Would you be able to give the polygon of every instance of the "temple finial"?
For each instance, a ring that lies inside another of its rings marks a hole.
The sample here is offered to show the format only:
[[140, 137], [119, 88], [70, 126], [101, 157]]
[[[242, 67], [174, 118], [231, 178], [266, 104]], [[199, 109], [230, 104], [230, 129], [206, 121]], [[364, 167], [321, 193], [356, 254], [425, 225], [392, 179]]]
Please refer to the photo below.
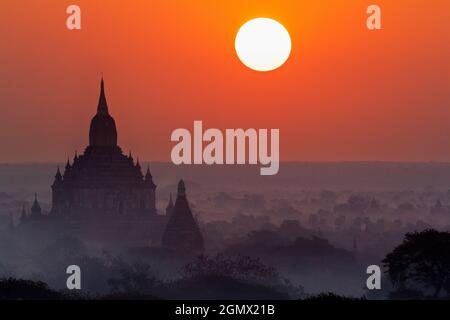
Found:
[[98, 106], [97, 111], [98, 114], [108, 114], [108, 108], [105, 93], [104, 86], [104, 82], [103, 75], [102, 73], [101, 82], [101, 88]]
[[149, 165], [147, 165], [147, 170], [145, 176], [145, 180], [153, 183], [152, 179], [152, 175], [150, 171]]
[[178, 196], [184, 196], [186, 195], [186, 191], [185, 184], [183, 179], [181, 179], [178, 184]]

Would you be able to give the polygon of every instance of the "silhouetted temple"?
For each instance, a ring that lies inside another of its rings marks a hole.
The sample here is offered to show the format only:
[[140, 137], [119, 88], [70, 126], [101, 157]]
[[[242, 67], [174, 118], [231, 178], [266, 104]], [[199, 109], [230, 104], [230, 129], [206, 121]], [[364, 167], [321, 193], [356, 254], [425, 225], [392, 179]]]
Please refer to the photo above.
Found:
[[109, 113], [104, 88], [104, 83], [102, 78], [100, 96], [96, 114], [91, 121], [89, 135], [89, 145], [82, 156], [75, 155], [72, 165], [68, 160], [63, 176], [58, 168], [52, 188], [52, 215], [92, 216], [105, 215], [111, 216], [124, 215], [156, 215], [155, 198], [156, 185], [148, 168], [145, 176], [143, 176], [139, 162], [134, 163], [131, 154], [127, 156], [123, 154], [121, 149], [117, 144], [117, 132], [115, 122]]
[[102, 78], [100, 94], [96, 115], [92, 118], [89, 133], [89, 144], [82, 155], [75, 154], [72, 164], [68, 159], [63, 175], [58, 167], [52, 186], [52, 207], [49, 214], [43, 214], [36, 195], [28, 216], [24, 206], [20, 219], [20, 229], [50, 237], [66, 235], [73, 235], [86, 240], [91, 239], [95, 241], [127, 245], [160, 244], [164, 231], [163, 245], [176, 252], [191, 253], [203, 251], [203, 238], [189, 208], [185, 193], [184, 181], [179, 182], [177, 199], [174, 206], [171, 195], [165, 216], [157, 213], [155, 195], [156, 187], [149, 169], [143, 176], [139, 160], [134, 161], [131, 154], [125, 156], [117, 143], [117, 131], [115, 121], [109, 112], [105, 94], [104, 82]]
[[169, 220], [162, 239], [162, 243], [163, 247], [186, 254], [198, 254], [204, 252], [204, 244], [202, 235], [190, 209], [186, 194], [184, 181], [182, 179], [178, 185], [178, 194]]

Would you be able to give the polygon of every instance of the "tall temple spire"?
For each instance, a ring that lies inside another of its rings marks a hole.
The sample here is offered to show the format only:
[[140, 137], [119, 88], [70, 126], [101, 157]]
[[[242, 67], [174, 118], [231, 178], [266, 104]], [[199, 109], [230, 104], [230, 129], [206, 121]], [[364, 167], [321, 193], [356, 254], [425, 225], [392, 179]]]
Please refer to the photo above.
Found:
[[98, 106], [97, 110], [97, 114], [108, 114], [108, 108], [105, 94], [104, 85], [104, 80], [102, 75], [101, 82], [101, 89], [100, 93]]
[[116, 125], [114, 120], [109, 113], [105, 95], [104, 81], [102, 76], [101, 83], [101, 87], [98, 105], [96, 114], [91, 121], [90, 129], [89, 134], [89, 142], [90, 146], [95, 147], [110, 147], [117, 146], [117, 132]]

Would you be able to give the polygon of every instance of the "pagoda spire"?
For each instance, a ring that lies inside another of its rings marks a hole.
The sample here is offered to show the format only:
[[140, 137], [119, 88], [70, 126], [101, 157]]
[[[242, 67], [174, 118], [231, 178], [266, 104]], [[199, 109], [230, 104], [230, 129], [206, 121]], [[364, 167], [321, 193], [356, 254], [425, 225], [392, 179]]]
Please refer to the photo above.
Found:
[[174, 205], [172, 197], [172, 193], [170, 193], [169, 203], [168, 204], [166, 208], [166, 215], [169, 216], [171, 215], [173, 211]]
[[52, 187], [52, 189], [56, 187], [61, 184], [62, 180], [63, 182], [63, 177], [60, 171], [59, 165], [58, 164], [56, 175], [55, 173], [55, 178], [53, 183], [51, 187]]
[[138, 157], [135, 165], [136, 171], [138, 174], [141, 180], [142, 179], [144, 178], [144, 175], [143, 175], [139, 159]]
[[38, 201], [37, 197], [37, 193], [35, 193], [35, 199], [33, 205], [31, 209], [31, 216], [33, 217], [37, 217], [41, 216], [41, 208]]
[[146, 179], [152, 179], [152, 176], [149, 168], [149, 164], [147, 167], [146, 176], [145, 175]]
[[140, 170], [141, 170], [141, 166], [140, 163], [139, 158], [137, 158], [136, 167]]
[[105, 93], [104, 86], [104, 82], [103, 77], [102, 75], [101, 82], [101, 89], [100, 93], [98, 106], [97, 110], [97, 114], [108, 114], [108, 108]]
[[186, 197], [185, 186], [184, 180], [182, 179], [181, 179], [178, 184], [178, 197]]
[[70, 161], [68, 156], [66, 166], [65, 168], [66, 170], [71, 168], [71, 166]]
[[101, 87], [98, 105], [96, 115], [92, 118], [89, 133], [89, 145], [95, 147], [117, 147], [117, 130], [116, 125], [114, 119], [110, 116], [106, 99], [105, 94], [104, 82], [102, 77], [101, 83]]
[[62, 176], [60, 171], [59, 164], [57, 168], [57, 174], [56, 172], [55, 179], [56, 181], [60, 181], [62, 180]]
[[64, 177], [67, 177], [69, 175], [72, 168], [71, 164], [70, 163], [69, 157], [68, 156], [67, 161], [64, 172]]

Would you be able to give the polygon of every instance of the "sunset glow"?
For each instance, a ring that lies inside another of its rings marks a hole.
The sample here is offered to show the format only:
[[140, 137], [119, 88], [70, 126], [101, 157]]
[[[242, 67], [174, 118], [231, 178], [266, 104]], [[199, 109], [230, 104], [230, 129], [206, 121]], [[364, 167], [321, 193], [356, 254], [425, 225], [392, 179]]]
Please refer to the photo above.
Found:
[[[415, 301], [450, 300], [450, 0], [255, 0], [197, 1], [169, 0], [0, 0], [0, 301], [45, 302], [44, 308], [64, 316], [71, 304], [84, 318], [99, 300], [102, 315], [109, 307], [131, 317], [134, 312], [159, 319], [221, 319], [228, 318], [275, 319], [330, 310], [336, 318], [341, 302], [361, 316], [374, 312], [370, 300], [390, 302], [387, 310], [374, 306], [383, 320], [397, 300], [409, 300], [430, 318], [432, 309], [420, 306]], [[21, 309], [14, 302], [10, 313], [15, 314]], [[416, 312], [402, 303], [398, 308]], [[367, 313], [358, 311], [367, 303]]]
[[[133, 1], [81, 0], [75, 2], [82, 8], [82, 29], [70, 31], [66, 27], [66, 7], [73, 2], [48, 0], [2, 0], [0, 4], [0, 28], [2, 72], [0, 79], [0, 162], [31, 161], [65, 161], [66, 156], [82, 150], [87, 142], [87, 124], [95, 111], [101, 74], [106, 78], [109, 109], [116, 119], [122, 147], [140, 154], [142, 159], [170, 161], [170, 135], [173, 129], [191, 127], [194, 120], [202, 120], [206, 128], [280, 128], [281, 159], [285, 161], [387, 160], [391, 161], [450, 160], [448, 131], [450, 119], [449, 96], [450, 47], [448, 21], [450, 2], [408, 1], [381, 0], [376, 2], [383, 10], [383, 30], [371, 31], [366, 28], [367, 4], [359, 0], [301, 1]], [[288, 61], [275, 71], [264, 73], [251, 71], [236, 56], [235, 41], [238, 30], [248, 21], [259, 17], [270, 17], [284, 26], [291, 36], [292, 46]]]

